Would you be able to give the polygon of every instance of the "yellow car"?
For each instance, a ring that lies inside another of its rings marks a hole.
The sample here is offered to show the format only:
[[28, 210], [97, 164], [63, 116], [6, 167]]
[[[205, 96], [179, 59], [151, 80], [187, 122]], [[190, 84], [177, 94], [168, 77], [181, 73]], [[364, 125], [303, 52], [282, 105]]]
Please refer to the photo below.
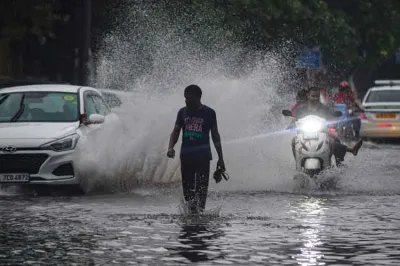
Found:
[[361, 120], [361, 128], [360, 135], [364, 138], [400, 138], [400, 80], [375, 80], [375, 86], [369, 89], [363, 99], [362, 104], [364, 111], [359, 117]]

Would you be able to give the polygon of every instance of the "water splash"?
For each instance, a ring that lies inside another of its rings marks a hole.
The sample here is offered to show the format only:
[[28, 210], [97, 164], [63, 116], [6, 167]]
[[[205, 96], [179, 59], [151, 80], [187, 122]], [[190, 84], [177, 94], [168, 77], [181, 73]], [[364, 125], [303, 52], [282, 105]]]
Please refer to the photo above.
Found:
[[[113, 31], [105, 34], [103, 44], [96, 55], [96, 74], [93, 78], [93, 87], [123, 89], [132, 93], [132, 97], [124, 98], [125, 104], [117, 111], [125, 125], [126, 132], [122, 134], [114, 129], [101, 132], [82, 158], [80, 167], [87, 186], [111, 190], [128, 189], [138, 183], [170, 183], [180, 179], [179, 160], [168, 160], [165, 155], [168, 144], [168, 139], [176, 118], [177, 111], [184, 105], [183, 90], [188, 84], [196, 83], [203, 89], [203, 102], [216, 110], [227, 166], [233, 178], [227, 189], [235, 189], [235, 184], [242, 188], [246, 184], [251, 184], [250, 188], [260, 188], [275, 178], [280, 182], [284, 177], [281, 170], [288, 167], [285, 162], [292, 159], [287, 140], [280, 141], [282, 136], [272, 132], [281, 131], [287, 122], [281, 115], [280, 108], [293, 100], [293, 95], [285, 96], [278, 92], [287, 85], [293, 73], [281, 54], [287, 55], [287, 49], [281, 48], [264, 53], [253, 52], [243, 49], [239, 43], [231, 39], [229, 31], [222, 31], [206, 25], [197, 32], [187, 33], [171, 18], [157, 8], [140, 5], [128, 6], [124, 15], [124, 23], [116, 24]], [[203, 43], [196, 42], [193, 37], [199, 34], [206, 35], [214, 41], [212, 47], [205, 47]], [[266, 138], [248, 138], [263, 134]]]
[[[297, 75], [291, 66], [292, 44], [283, 42], [281, 46], [267, 52], [251, 51], [242, 47], [239, 40], [232, 38], [229, 30], [217, 28], [210, 24], [212, 13], [194, 15], [184, 23], [182, 18], [172, 18], [159, 7], [138, 4], [124, 8], [124, 13], [118, 15], [113, 30], [105, 34], [102, 44], [96, 55], [96, 72], [93, 78], [93, 87], [127, 90], [124, 105], [117, 111], [125, 125], [124, 133], [111, 129], [100, 132], [81, 160], [81, 169], [85, 176], [84, 180], [89, 190], [97, 188], [108, 191], [130, 190], [141, 183], [168, 185], [180, 179], [179, 159], [171, 160], [166, 158], [168, 139], [174, 123], [178, 109], [184, 105], [183, 90], [189, 84], [198, 84], [203, 90], [203, 102], [216, 110], [223, 146], [227, 168], [231, 177], [229, 181], [215, 184], [211, 178], [209, 190], [242, 191], [262, 190], [266, 191], [291, 192], [296, 191], [294, 161], [289, 144], [294, 133], [282, 132], [289, 122], [280, 112], [294, 102], [294, 95], [286, 92], [295, 83]], [[400, 182], [392, 172], [389, 178], [375, 178], [385, 172], [373, 162], [383, 158], [380, 152], [362, 149], [358, 157], [348, 156], [346, 160], [350, 167], [342, 172], [334, 173], [332, 179], [339, 178], [338, 189], [343, 191], [400, 190]], [[197, 27], [190, 31], [188, 24], [191, 20], [203, 23], [203, 27]], [[395, 161], [389, 155], [383, 165]], [[208, 36], [203, 44], [198, 36]], [[211, 167], [215, 169], [215, 159]], [[362, 163], [372, 160], [371, 164]], [[216, 158], [215, 149], [212, 155]]]
[[220, 217], [219, 216], [221, 211], [222, 205], [220, 204], [216, 206], [211, 207], [207, 207], [207, 208], [203, 213], [192, 215], [194, 214], [190, 214], [189, 208], [189, 204], [182, 199], [179, 205], [178, 206], [178, 213], [183, 216], [182, 217], [183, 222], [184, 221], [188, 221], [193, 222], [193, 221], [197, 222], [204, 221], [208, 221], [211, 219]]

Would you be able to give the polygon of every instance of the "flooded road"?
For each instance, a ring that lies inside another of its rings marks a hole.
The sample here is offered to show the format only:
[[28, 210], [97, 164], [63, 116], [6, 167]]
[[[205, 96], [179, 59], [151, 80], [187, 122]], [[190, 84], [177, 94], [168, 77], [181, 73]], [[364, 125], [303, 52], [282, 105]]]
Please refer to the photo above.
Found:
[[[400, 194], [399, 171], [395, 164], [398, 148], [378, 148], [370, 148], [358, 157], [349, 157], [348, 165], [336, 188], [326, 191], [309, 189], [282, 191], [211, 191], [206, 216], [198, 218], [183, 215], [179, 208], [181, 193], [180, 187], [165, 189], [143, 188], [124, 194], [60, 197], [37, 197], [3, 194], [0, 200], [0, 265], [226, 265], [400, 265], [400, 214], [399, 210]], [[350, 165], [360, 164], [367, 159], [374, 164], [367, 176]], [[382, 173], [378, 181], [376, 173]]]

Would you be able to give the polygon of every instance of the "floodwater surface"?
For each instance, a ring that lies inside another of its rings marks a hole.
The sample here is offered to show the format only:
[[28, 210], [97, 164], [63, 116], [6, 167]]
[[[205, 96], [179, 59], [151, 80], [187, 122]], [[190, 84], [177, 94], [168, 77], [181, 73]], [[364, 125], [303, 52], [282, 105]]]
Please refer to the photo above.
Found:
[[[311, 188], [294, 188], [290, 191], [221, 191], [211, 188], [206, 215], [199, 217], [186, 216], [180, 209], [181, 193], [180, 185], [174, 188], [138, 188], [129, 193], [122, 194], [57, 197], [34, 197], [25, 195], [4, 193], [0, 200], [0, 265], [235, 265], [400, 265], [400, 214], [399, 210], [400, 195], [399, 168], [395, 159], [399, 149], [391, 146], [369, 146], [357, 157], [350, 157], [347, 161], [348, 167], [340, 172], [336, 187], [326, 190]], [[368, 175], [359, 174], [358, 166], [367, 160], [373, 165]]]

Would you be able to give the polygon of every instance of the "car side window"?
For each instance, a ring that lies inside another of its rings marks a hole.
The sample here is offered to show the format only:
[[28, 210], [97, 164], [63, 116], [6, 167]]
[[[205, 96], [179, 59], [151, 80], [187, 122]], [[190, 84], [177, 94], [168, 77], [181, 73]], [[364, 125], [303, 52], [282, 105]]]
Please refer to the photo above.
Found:
[[84, 104], [85, 112], [88, 117], [92, 114], [98, 114], [92, 94], [85, 94], [84, 99]]
[[85, 113], [89, 116], [92, 114], [97, 114], [104, 115], [104, 116], [108, 115], [111, 111], [109, 107], [103, 99], [102, 97], [96, 94], [92, 93], [86, 93], [84, 97], [85, 101]]
[[111, 112], [109, 107], [103, 99], [102, 97], [95, 95], [93, 95], [93, 99], [96, 107], [96, 110], [98, 110], [98, 113], [105, 116], [106, 115], [107, 115]]

